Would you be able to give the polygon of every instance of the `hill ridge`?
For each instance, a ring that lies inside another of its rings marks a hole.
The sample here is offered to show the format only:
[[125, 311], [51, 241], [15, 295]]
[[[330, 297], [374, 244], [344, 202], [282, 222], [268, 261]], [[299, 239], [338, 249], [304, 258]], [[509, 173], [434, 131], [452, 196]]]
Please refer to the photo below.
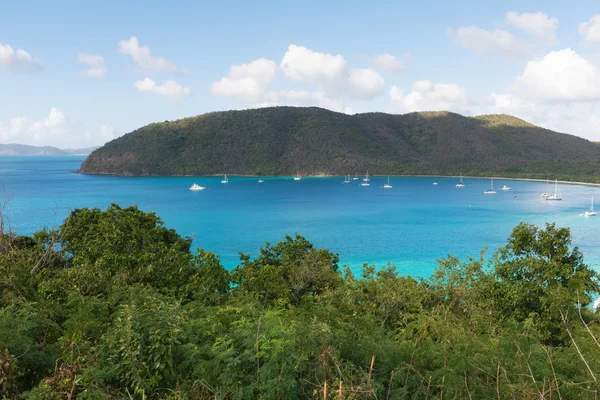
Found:
[[213, 175], [226, 173], [234, 175], [291, 175], [297, 172], [306, 175], [343, 175], [368, 170], [377, 174], [432, 175], [500, 175], [527, 178], [544, 178], [549, 175], [564, 180], [582, 180], [595, 183], [600, 172], [600, 146], [585, 139], [541, 128], [513, 116], [498, 114], [469, 117], [446, 111], [409, 113], [401, 115], [375, 112], [349, 115], [314, 107], [298, 107], [281, 106], [252, 109], [212, 112], [177, 120], [152, 123], [112, 141], [92, 153], [82, 164], [80, 172], [125, 175]]

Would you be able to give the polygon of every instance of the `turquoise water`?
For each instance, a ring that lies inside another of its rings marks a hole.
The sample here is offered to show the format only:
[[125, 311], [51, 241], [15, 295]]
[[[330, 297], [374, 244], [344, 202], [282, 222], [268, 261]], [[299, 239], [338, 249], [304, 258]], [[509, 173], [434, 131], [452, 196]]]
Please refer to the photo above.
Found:
[[[0, 182], [12, 197], [6, 213], [11, 228], [22, 234], [29, 234], [44, 227], [57, 226], [72, 209], [83, 207], [106, 207], [113, 202], [123, 206], [137, 204], [142, 210], [156, 212], [170, 228], [194, 239], [194, 245], [218, 253], [224, 265], [230, 268], [237, 265], [239, 251], [254, 254], [265, 241], [276, 242], [288, 234], [299, 233], [319, 247], [325, 247], [340, 254], [341, 261], [357, 272], [363, 262], [385, 265], [389, 262], [396, 264], [400, 272], [418, 276], [427, 276], [433, 271], [437, 260], [448, 255], [477, 257], [485, 246], [489, 254], [504, 244], [513, 227], [521, 221], [539, 224], [553, 221], [571, 228], [574, 244], [580, 246], [588, 263], [600, 270], [599, 217], [586, 218], [581, 215], [589, 206], [591, 197], [595, 195], [600, 209], [600, 188], [562, 184], [563, 202], [545, 201], [538, 196], [541, 192], [553, 190], [544, 183], [517, 181], [496, 181], [496, 189], [507, 183], [514, 190], [489, 197], [483, 194], [491, 182], [481, 179], [465, 179], [466, 188], [456, 189], [456, 178], [391, 177], [392, 190], [381, 189], [387, 178], [374, 176], [369, 187], [359, 187], [359, 180], [350, 185], [341, 184], [343, 178], [303, 178], [300, 182], [287, 178], [262, 178], [266, 181], [259, 185], [256, 178], [230, 177], [228, 185], [220, 184], [221, 177], [131, 178], [73, 174], [85, 157], [4, 157], [0, 158]], [[207, 187], [205, 191], [195, 192], [187, 190], [194, 183]]]

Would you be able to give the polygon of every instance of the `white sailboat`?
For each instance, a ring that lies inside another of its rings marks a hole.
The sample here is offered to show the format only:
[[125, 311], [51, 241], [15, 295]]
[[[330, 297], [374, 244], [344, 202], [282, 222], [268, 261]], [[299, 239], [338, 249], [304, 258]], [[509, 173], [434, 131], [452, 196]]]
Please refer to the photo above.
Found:
[[294, 177], [294, 179], [293, 177], [294, 181], [299, 181], [301, 180], [301, 176], [297, 173]]
[[348, 174], [346, 178], [345, 176], [345, 180], [341, 183], [345, 184], [349, 184], [351, 183], [350, 178], [350, 174]]
[[361, 184], [361, 186], [367, 187], [370, 186], [370, 180], [368, 170], [363, 181]]
[[227, 184], [229, 182], [226, 174], [225, 173], [223, 180], [220, 182], [223, 184]]
[[357, 173], [355, 173], [355, 177], [351, 178], [354, 180], [359, 180]]
[[[540, 197], [545, 198], [549, 197], [551, 195], [547, 192], [545, 192], [541, 194]], [[546, 186], [548, 189], [549, 183], [548, 178], [546, 181]]]
[[454, 186], [458, 187], [456, 188], [461, 188], [465, 187], [465, 183], [464, 185], [462, 174], [460, 176], [460, 182]]
[[594, 211], [594, 201], [593, 197], [592, 197], [590, 210], [589, 210], [584, 213], [584, 216], [588, 217], [591, 216], [597, 216], [597, 212]]
[[388, 175], [388, 180], [387, 184], [384, 184], [383, 187], [385, 189], [390, 189], [394, 187], [390, 184], [389, 176]]
[[195, 183], [189, 188], [189, 190], [194, 191], [206, 190], [205, 189], [205, 187], [200, 186]]
[[562, 200], [562, 195], [558, 186], [557, 180], [555, 180], [555, 188], [554, 195], [549, 195], [544, 199], [548, 200], [553, 200], [558, 201]]
[[489, 190], [484, 191], [484, 194], [489, 195], [497, 194], [493, 187], [493, 178], [491, 178], [491, 186]]

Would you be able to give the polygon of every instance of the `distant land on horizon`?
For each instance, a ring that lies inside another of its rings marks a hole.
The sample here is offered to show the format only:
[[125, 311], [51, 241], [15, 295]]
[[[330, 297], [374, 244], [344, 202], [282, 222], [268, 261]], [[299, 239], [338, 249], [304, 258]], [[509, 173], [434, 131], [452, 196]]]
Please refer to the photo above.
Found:
[[449, 112], [415, 112], [402, 115], [375, 113], [348, 115], [314, 107], [267, 107], [247, 110], [215, 112], [178, 120], [153, 123], [111, 141], [93, 152], [83, 163], [79, 172], [91, 174], [110, 174], [126, 176], [155, 176], [212, 175], [223, 174], [269, 176], [292, 175], [338, 175], [371, 173], [377, 175], [447, 175], [498, 176], [600, 182], [600, 145], [582, 138], [545, 129], [509, 115], [487, 115], [468, 117]]
[[51, 146], [35, 146], [19, 144], [0, 144], [0, 155], [29, 156], [45, 156], [68, 155], [88, 155], [100, 147], [98, 146], [74, 149], [61, 149]]

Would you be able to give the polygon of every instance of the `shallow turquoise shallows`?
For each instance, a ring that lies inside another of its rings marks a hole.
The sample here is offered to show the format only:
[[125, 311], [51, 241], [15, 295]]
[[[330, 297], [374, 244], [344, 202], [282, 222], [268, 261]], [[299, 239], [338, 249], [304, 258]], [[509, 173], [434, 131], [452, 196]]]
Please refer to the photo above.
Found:
[[[359, 180], [345, 186], [341, 177], [291, 179], [263, 177], [264, 183], [258, 183], [258, 178], [229, 177], [229, 184], [221, 184], [222, 177], [149, 177], [135, 178], [81, 175], [71, 172], [78, 169], [84, 157], [4, 157], [0, 159], [0, 182], [12, 197], [5, 215], [12, 229], [24, 234], [59, 225], [72, 209], [84, 207], [106, 208], [112, 202], [125, 207], [136, 203], [142, 210], [156, 212], [168, 227], [194, 239], [194, 246], [217, 252], [226, 268], [237, 266], [239, 252], [255, 254], [265, 241], [275, 243], [288, 234], [298, 233], [314, 243], [338, 253], [342, 262], [358, 272], [363, 262], [379, 265], [395, 264], [400, 272], [416, 276], [430, 276], [438, 260], [449, 255], [478, 258], [483, 247], [488, 247], [487, 257], [505, 243], [513, 227], [521, 221], [542, 225], [549, 221], [571, 228], [574, 243], [584, 252], [586, 261], [596, 269], [600, 270], [600, 217], [583, 217], [593, 195], [600, 202], [600, 188], [572, 185], [560, 185], [564, 201], [546, 201], [539, 197], [542, 192], [555, 191], [551, 184], [521, 181], [494, 181], [497, 195], [483, 195], [490, 186], [490, 180], [465, 178], [466, 188], [455, 188], [456, 178], [390, 177], [391, 189], [382, 189], [388, 177], [372, 177], [371, 187], [361, 187]], [[193, 192], [188, 189], [194, 182], [207, 188], [203, 191]], [[513, 189], [505, 192], [498, 189], [505, 183]]]

